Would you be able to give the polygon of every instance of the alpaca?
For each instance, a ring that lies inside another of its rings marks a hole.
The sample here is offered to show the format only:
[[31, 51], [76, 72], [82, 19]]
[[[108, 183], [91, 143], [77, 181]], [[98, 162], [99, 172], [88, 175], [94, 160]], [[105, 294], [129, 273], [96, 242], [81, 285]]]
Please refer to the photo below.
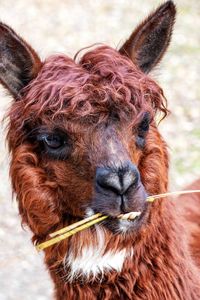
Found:
[[[146, 196], [166, 192], [168, 187], [168, 157], [166, 144], [158, 130], [155, 118], [159, 113], [164, 117], [168, 114], [166, 100], [162, 90], [148, 74], [161, 60], [170, 42], [176, 11], [174, 2], [167, 1], [150, 14], [135, 30], [119, 50], [103, 45], [87, 51], [79, 60], [70, 58], [65, 55], [54, 55], [42, 62], [35, 51], [7, 25], [0, 23], [0, 81], [14, 99], [8, 114], [8, 131], [7, 138], [11, 156], [10, 169], [13, 190], [16, 195], [23, 224], [28, 225], [33, 233], [33, 243], [38, 244], [48, 239], [51, 232], [98, 212], [108, 215], [108, 219], [44, 250], [45, 261], [55, 286], [55, 299], [60, 300], [70, 299], [93, 300], [125, 300], [129, 299], [140, 300], [200, 300], [199, 244], [196, 238], [200, 232], [198, 225], [192, 226], [196, 219], [200, 204], [199, 198], [192, 202], [194, 212], [187, 218], [184, 210], [180, 213], [180, 206], [190, 200], [180, 197], [180, 201], [174, 202], [167, 199], [158, 200], [151, 204], [146, 202]], [[138, 210], [142, 214], [133, 221], [119, 220], [116, 215]]]

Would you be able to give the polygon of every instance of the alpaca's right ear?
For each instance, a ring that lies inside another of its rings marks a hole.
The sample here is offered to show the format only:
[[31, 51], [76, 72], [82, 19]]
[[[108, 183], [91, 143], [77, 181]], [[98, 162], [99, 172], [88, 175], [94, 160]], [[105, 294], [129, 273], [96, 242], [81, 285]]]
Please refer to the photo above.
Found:
[[34, 50], [20, 37], [9, 27], [1, 22], [0, 24], [0, 81], [8, 90], [15, 98], [19, 98], [22, 89], [36, 76], [40, 69], [42, 64], [40, 59]]

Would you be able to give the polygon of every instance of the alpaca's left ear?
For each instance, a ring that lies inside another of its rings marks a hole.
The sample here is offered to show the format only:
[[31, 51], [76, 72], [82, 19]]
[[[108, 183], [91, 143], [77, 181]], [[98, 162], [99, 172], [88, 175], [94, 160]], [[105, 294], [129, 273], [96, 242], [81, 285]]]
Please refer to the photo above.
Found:
[[0, 25], [0, 81], [8, 90], [12, 94], [14, 98], [19, 98], [22, 90], [38, 73], [41, 67], [41, 62], [38, 56], [34, 50], [20, 37], [9, 27], [1, 22]]
[[150, 72], [155, 65], [160, 61], [168, 46], [170, 42], [173, 26], [175, 21], [176, 9], [174, 4], [172, 1], [168, 1], [162, 5], [155, 11], [145, 20], [140, 24], [121, 48], [120, 53], [129, 57], [130, 57], [135, 64], [138, 65], [141, 70], [146, 73]]

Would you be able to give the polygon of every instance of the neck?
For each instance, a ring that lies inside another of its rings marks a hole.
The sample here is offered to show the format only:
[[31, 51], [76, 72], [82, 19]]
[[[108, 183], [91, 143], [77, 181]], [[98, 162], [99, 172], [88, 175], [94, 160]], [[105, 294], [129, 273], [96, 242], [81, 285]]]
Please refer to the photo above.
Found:
[[[158, 201], [150, 212], [148, 223], [141, 228], [140, 232], [136, 235], [122, 236], [120, 235], [114, 236], [108, 231], [102, 227], [96, 226], [96, 232], [89, 230], [80, 234], [78, 239], [74, 236], [67, 247], [67, 254], [64, 262], [65, 268], [59, 273], [55, 273], [52, 269], [51, 274], [56, 285], [57, 300], [72, 299], [141, 299], [146, 299], [150, 300], [161, 299], [174, 300], [178, 299], [191, 300], [195, 300], [200, 299], [200, 289], [197, 284], [199, 277], [197, 270], [192, 261], [188, 251], [186, 237], [183, 229], [176, 223], [175, 209], [172, 203]], [[46, 260], [49, 266], [48, 254]], [[78, 253], [76, 249], [82, 249]], [[52, 252], [50, 256], [52, 259]]]

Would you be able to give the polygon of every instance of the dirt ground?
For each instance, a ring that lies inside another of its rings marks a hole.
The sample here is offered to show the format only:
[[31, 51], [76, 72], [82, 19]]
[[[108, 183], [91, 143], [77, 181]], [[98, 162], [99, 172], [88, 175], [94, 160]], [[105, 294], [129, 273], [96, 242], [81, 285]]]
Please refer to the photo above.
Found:
[[[10, 25], [34, 47], [43, 58], [52, 53], [61, 52], [73, 56], [78, 49], [92, 44], [96, 42], [102, 42], [114, 47], [118, 46], [131, 32], [136, 24], [153, 8], [160, 4], [161, 0], [92, 0], [67, 0], [63, 1], [57, 0], [0, 0], [0, 16], [2, 21]], [[161, 65], [151, 74], [163, 87], [169, 103], [169, 107], [172, 112], [171, 116], [161, 124], [160, 129], [168, 143], [171, 159], [171, 169], [170, 174], [171, 190], [176, 190], [200, 176], [200, 86], [199, 82], [200, 58], [200, 0], [177, 0], [178, 15], [171, 46]], [[31, 234], [27, 231], [22, 231], [15, 201], [11, 201], [11, 195], [8, 174], [8, 155], [4, 141], [5, 134], [2, 125], [1, 130], [0, 157], [0, 300], [43, 300], [52, 299], [53, 286], [42, 262], [42, 254], [38, 254], [31, 244], [30, 240]], [[11, 100], [4, 91], [0, 89], [0, 118], [2, 118]]]

